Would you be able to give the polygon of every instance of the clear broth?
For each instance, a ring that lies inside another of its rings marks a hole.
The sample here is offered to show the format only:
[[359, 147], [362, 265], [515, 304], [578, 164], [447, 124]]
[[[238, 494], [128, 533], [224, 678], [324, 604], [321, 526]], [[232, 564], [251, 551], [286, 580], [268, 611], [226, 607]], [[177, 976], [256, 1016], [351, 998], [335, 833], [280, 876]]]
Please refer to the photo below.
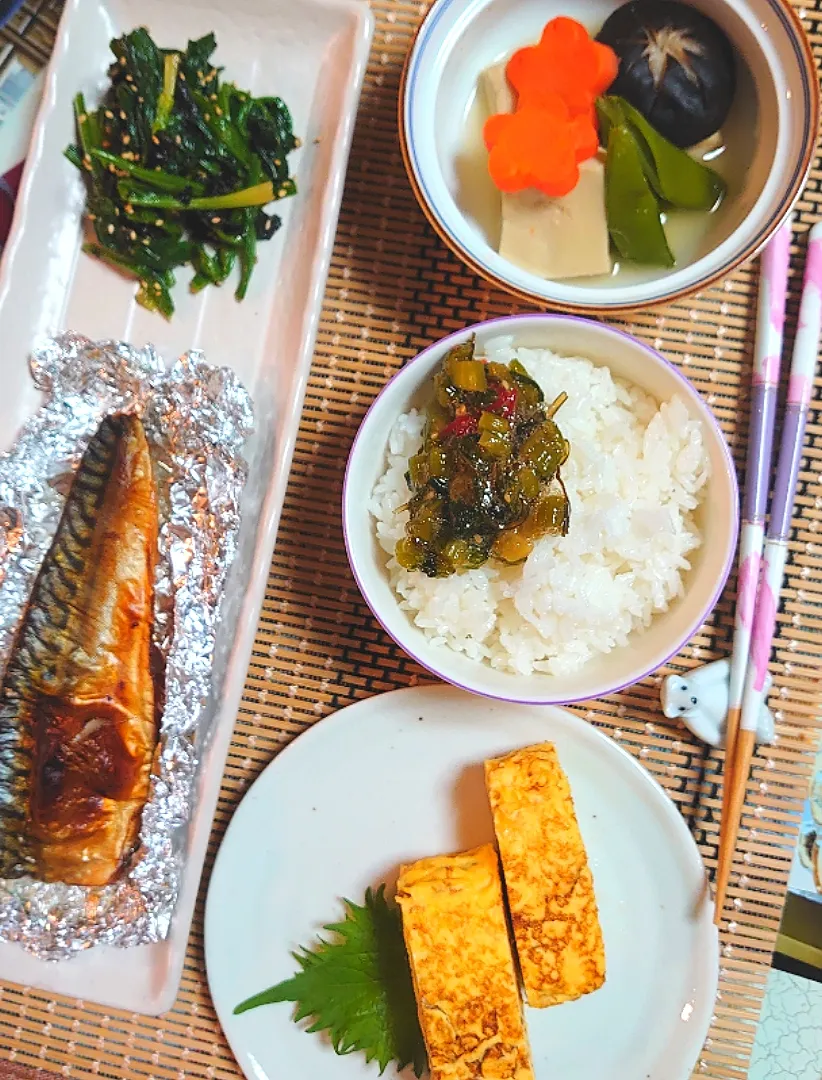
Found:
[[[749, 163], [753, 158], [757, 141], [758, 119], [755, 88], [748, 70], [742, 67], [738, 74], [736, 94], [731, 112], [722, 130], [724, 141], [722, 145], [707, 152], [702, 159], [726, 181], [728, 189], [723, 201], [715, 212], [670, 211], [663, 215], [667, 238], [676, 261], [675, 270], [691, 264], [716, 246], [730, 230], [722, 227], [734, 199], [740, 195]], [[501, 221], [500, 193], [491, 180], [487, 166], [487, 154], [482, 135], [486, 114], [480, 95], [475, 91], [466, 109], [463, 144], [455, 162], [456, 200], [462, 211], [496, 252], [499, 248]], [[613, 267], [610, 275], [566, 279], [575, 284], [599, 287], [632, 285], [650, 281], [670, 272], [660, 268], [620, 262], [612, 248]]]

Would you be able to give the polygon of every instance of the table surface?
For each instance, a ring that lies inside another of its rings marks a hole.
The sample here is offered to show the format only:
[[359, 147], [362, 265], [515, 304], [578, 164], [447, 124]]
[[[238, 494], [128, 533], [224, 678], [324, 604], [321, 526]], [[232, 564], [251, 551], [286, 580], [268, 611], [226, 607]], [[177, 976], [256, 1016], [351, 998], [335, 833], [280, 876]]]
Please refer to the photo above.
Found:
[[[182, 1080], [187, 1076], [235, 1078], [238, 1070], [214, 1016], [205, 981], [202, 934], [203, 900], [214, 855], [232, 810], [259, 772], [285, 744], [322, 717], [359, 698], [431, 679], [387, 639], [361, 599], [346, 564], [338, 508], [346, 453], [369, 402], [399, 365], [436, 338], [479, 319], [530, 310], [472, 275], [437, 239], [416, 204], [403, 171], [396, 130], [396, 99], [403, 60], [426, 5], [398, 0], [372, 0], [377, 27], [365, 84], [321, 325], [287, 497], [254, 651], [223, 782], [182, 984], [174, 1009], [161, 1019], [111, 1012], [89, 1003], [56, 998], [11, 984], [0, 986], [0, 1077], [34, 1080], [40, 1069], [75, 1076], [100, 1075]], [[722, 934], [721, 982], [713, 1024], [695, 1075], [718, 1078], [744, 1078], [780, 917], [796, 832], [818, 735], [820, 657], [822, 653], [822, 446], [817, 382], [772, 668], [778, 741], [757, 754]], [[684, 728], [661, 717], [658, 686], [666, 670], [684, 670], [728, 653], [736, 584], [731, 580], [714, 613], [671, 666], [620, 694], [576, 708], [637, 756], [666, 788], [690, 826], [712, 873], [715, 867], [722, 755], [697, 744]], [[742, 467], [748, 423], [748, 376], [752, 352], [757, 267], [750, 265], [710, 290], [679, 303], [611, 321], [660, 348], [689, 375], [714, 410]], [[794, 239], [787, 335], [791, 340], [796, 322], [805, 232], [820, 215], [820, 160], [798, 207]], [[47, 16], [29, 53], [43, 59], [54, 25], [55, 0], [29, 0], [22, 11], [32, 24], [39, 10]], [[798, 6], [818, 58], [822, 56], [822, 0]], [[25, 37], [18, 28], [4, 34], [19, 47]]]

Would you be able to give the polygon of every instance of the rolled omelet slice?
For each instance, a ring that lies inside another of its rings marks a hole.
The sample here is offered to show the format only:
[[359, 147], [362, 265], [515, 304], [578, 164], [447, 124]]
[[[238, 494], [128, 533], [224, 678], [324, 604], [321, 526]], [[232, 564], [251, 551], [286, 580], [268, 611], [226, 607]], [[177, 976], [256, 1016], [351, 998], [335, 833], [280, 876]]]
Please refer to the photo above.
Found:
[[496, 851], [489, 844], [464, 853], [424, 859], [401, 868], [396, 895], [401, 909], [404, 935], [412, 971], [420, 1022], [427, 1049], [432, 1080], [533, 1080], [533, 1072], [506, 920]]
[[600, 988], [605, 981], [605, 954], [592, 876], [574, 808], [570, 785], [551, 743], [525, 748], [485, 763], [486, 784], [493, 814], [518, 957], [528, 1005], [541, 1008], [573, 1000]]

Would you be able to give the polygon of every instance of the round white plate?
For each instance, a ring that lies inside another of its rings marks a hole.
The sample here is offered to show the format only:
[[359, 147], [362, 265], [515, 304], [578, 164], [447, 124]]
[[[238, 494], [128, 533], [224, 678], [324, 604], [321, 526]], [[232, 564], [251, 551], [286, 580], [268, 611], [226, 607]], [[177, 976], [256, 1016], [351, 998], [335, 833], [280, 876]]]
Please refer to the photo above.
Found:
[[537, 1080], [687, 1080], [696, 1061], [710, 1022], [718, 979], [718, 948], [704, 868], [694, 842], [672, 801], [631, 756], [575, 715], [555, 707], [515, 706], [484, 700], [443, 685], [402, 690], [364, 700], [319, 723], [282, 752], [256, 781], [233, 817], [216, 860], [207, 900], [205, 938], [208, 979], [217, 1013], [239, 1063], [249, 1080], [363, 1080], [379, 1075], [360, 1053], [337, 1058], [327, 1040], [293, 1023], [290, 1004], [269, 1005], [235, 1017], [232, 1009], [243, 999], [295, 973], [292, 952], [342, 915], [341, 896], [361, 904], [366, 888], [387, 881], [392, 889], [400, 864], [428, 855], [465, 849], [494, 839], [481, 768], [484, 759], [534, 742], [553, 741], [569, 777], [594, 876], [606, 950], [607, 978], [604, 988], [580, 1000], [545, 1010], [525, 1010]]

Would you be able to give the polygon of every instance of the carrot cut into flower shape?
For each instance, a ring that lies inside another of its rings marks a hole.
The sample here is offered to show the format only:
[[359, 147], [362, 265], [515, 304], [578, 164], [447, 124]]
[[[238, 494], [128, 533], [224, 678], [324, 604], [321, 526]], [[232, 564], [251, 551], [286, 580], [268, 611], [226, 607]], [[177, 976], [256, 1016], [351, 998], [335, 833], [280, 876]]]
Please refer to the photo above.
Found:
[[611, 47], [596, 41], [592, 41], [597, 67], [596, 76], [593, 88], [593, 96], [597, 97], [606, 92], [618, 75], [619, 60], [615, 52]]
[[547, 23], [538, 44], [522, 48], [513, 54], [506, 67], [506, 76], [517, 97], [516, 112], [490, 117], [485, 126], [484, 135], [489, 154], [489, 172], [499, 190], [508, 193], [534, 188], [551, 197], [559, 197], [571, 193], [579, 179], [579, 164], [595, 155], [599, 144], [595, 100], [613, 81], [617, 74], [618, 60], [612, 49], [592, 40], [586, 28], [574, 19], [559, 16]]
[[574, 141], [576, 159], [579, 164], [595, 156], [598, 150], [599, 140], [597, 127], [592, 117], [585, 115], [572, 117], [570, 125]]
[[546, 94], [558, 93], [565, 99], [573, 115], [589, 111], [595, 97], [610, 86], [617, 74], [618, 60], [613, 50], [592, 40], [584, 26], [569, 17], [557, 17], [546, 25], [539, 44], [518, 50], [509, 60], [506, 70], [509, 81], [517, 92], [520, 105], [540, 105]]
[[595, 81], [595, 65], [593, 57], [587, 57], [589, 70], [585, 78], [580, 77], [586, 73], [573, 69], [573, 65], [546, 59], [545, 51], [538, 45], [519, 49], [509, 60], [506, 71], [510, 83], [517, 93], [518, 107], [542, 107], [546, 101], [555, 95], [560, 95], [568, 106], [571, 113], [580, 113], [590, 109], [592, 96], [587, 86]]
[[560, 197], [572, 191], [579, 179], [578, 156], [578, 136], [567, 115], [563, 116], [561, 110], [525, 107], [512, 114], [503, 114], [489, 118], [485, 126], [484, 134], [489, 153], [489, 171], [494, 182], [500, 191], [511, 193], [534, 188], [551, 197]]

